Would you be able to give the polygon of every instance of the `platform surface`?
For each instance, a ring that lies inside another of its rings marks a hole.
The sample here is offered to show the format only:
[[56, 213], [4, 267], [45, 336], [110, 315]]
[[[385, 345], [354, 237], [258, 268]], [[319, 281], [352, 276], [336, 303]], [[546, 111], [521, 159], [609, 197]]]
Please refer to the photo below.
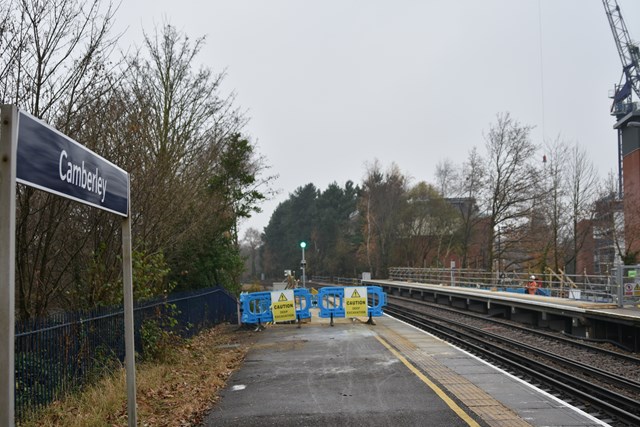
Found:
[[605, 425], [580, 411], [502, 372], [432, 336], [387, 316], [375, 319], [376, 325], [368, 325], [359, 320], [336, 319], [333, 327], [324, 319], [318, 319], [314, 314], [312, 321], [299, 328], [295, 325], [268, 325], [249, 353], [242, 367], [230, 379], [221, 399], [204, 421], [204, 426], [325, 426], [329, 425], [356, 426], [587, 426]]

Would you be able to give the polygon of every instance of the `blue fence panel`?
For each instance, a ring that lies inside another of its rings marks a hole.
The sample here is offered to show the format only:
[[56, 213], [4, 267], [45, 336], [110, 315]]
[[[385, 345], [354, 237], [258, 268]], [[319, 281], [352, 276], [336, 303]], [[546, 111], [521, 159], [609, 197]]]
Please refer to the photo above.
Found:
[[336, 318], [345, 317], [344, 296], [344, 287], [324, 287], [319, 290], [318, 299], [319, 317], [324, 318], [329, 318], [331, 317]]
[[367, 286], [368, 302], [369, 305], [368, 310], [368, 316], [379, 317], [383, 315], [383, 307], [387, 305], [386, 294], [381, 287], [377, 286]]
[[242, 311], [241, 320], [243, 324], [254, 324], [272, 322], [273, 320], [273, 316], [271, 312], [271, 292], [254, 292], [252, 293], [243, 293], [240, 295], [241, 313]]
[[311, 317], [310, 309], [312, 306], [312, 296], [308, 289], [304, 288], [294, 288], [294, 296], [296, 303], [296, 314], [299, 319], [310, 319]]
[[[324, 287], [319, 290], [318, 299], [319, 317], [324, 318], [336, 318], [345, 317], [346, 314], [344, 304], [344, 287]], [[368, 299], [368, 316], [378, 317], [383, 315], [383, 307], [387, 305], [386, 294], [380, 286], [366, 286]]]
[[[528, 291], [524, 288], [508, 288], [510, 287], [504, 289], [507, 292], [522, 294], [528, 294]], [[536, 295], [547, 296], [551, 296], [551, 290], [549, 289], [543, 288], [540, 288], [536, 289]]]
[[[239, 298], [242, 313], [241, 317], [242, 323], [249, 324], [267, 323], [273, 321], [273, 315], [271, 311], [271, 307], [272, 301], [271, 296], [271, 292], [254, 292], [252, 293], [242, 293]], [[312, 302], [311, 295], [308, 289], [304, 288], [294, 288], [294, 296], [296, 313], [297, 319], [306, 319], [311, 318], [310, 308], [312, 307]]]

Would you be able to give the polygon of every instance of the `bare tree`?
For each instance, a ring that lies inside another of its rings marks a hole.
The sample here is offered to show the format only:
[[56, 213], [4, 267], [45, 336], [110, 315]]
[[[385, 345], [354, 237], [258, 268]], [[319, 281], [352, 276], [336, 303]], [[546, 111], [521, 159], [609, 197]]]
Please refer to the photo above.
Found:
[[[132, 111], [135, 124], [133, 137], [138, 145], [134, 167], [135, 173], [132, 182], [135, 209], [133, 221], [139, 242], [144, 242], [145, 250], [151, 252], [178, 244], [193, 236], [199, 235], [212, 217], [217, 217], [217, 223], [224, 224], [220, 232], [229, 228], [225, 225], [233, 219], [225, 206], [212, 200], [213, 194], [207, 189], [209, 179], [214, 175], [226, 143], [233, 133], [239, 131], [246, 121], [233, 107], [233, 96], [223, 97], [219, 90], [225, 74], [214, 74], [210, 68], [198, 68], [195, 60], [204, 45], [205, 38], [191, 39], [168, 23], [150, 35], [145, 32], [144, 49], [129, 60], [128, 85], [135, 107]], [[154, 188], [162, 188], [162, 191], [147, 191]]]
[[530, 138], [531, 127], [523, 125], [512, 119], [509, 113], [498, 114], [496, 123], [490, 127], [489, 132], [485, 137], [487, 154], [486, 161], [487, 180], [486, 193], [486, 203], [489, 215], [489, 231], [490, 235], [488, 252], [489, 256], [489, 267], [493, 269], [493, 260], [499, 258], [503, 252], [507, 251], [511, 242], [504, 242], [497, 251], [494, 245], [495, 233], [498, 227], [514, 228], [519, 226], [530, 217], [535, 199], [539, 195], [538, 191], [540, 180], [539, 170], [533, 163], [534, 156], [537, 148]]
[[452, 250], [453, 246], [455, 233], [459, 220], [458, 216], [451, 205], [446, 201], [434, 187], [424, 182], [420, 182], [407, 191], [407, 202], [402, 211], [401, 223], [402, 227], [400, 238], [395, 244], [399, 248], [398, 252], [404, 253], [403, 258], [404, 264], [413, 267], [441, 266]]
[[443, 197], [450, 197], [450, 189], [454, 187], [454, 184], [457, 179], [458, 172], [456, 171], [456, 167], [450, 159], [445, 159], [437, 163], [435, 175], [437, 188], [440, 192]]
[[594, 203], [598, 195], [599, 179], [594, 164], [588, 157], [587, 151], [576, 143], [570, 149], [568, 160], [566, 164], [568, 172], [567, 177], [569, 206], [571, 229], [571, 240], [573, 244], [571, 253], [567, 258], [567, 263], [572, 271], [577, 274], [576, 267], [576, 259], [578, 254], [584, 243], [586, 236], [585, 231], [581, 232], [578, 225], [582, 219], [592, 219], [594, 212]]
[[[101, 1], [80, 2], [64, 0], [40, 1], [3, 1], [0, 35], [0, 103], [16, 104], [23, 110], [45, 120], [73, 137], [71, 122], [77, 123], [89, 104], [98, 100], [113, 86], [107, 59], [116, 41], [108, 36], [115, 9], [109, 3], [104, 7]], [[94, 225], [87, 222], [86, 210], [69, 201], [29, 188], [19, 186], [17, 193], [16, 236], [16, 271], [18, 315], [24, 319], [44, 314], [51, 303], [73, 280], [73, 270], [89, 237], [86, 231]], [[85, 231], [82, 235], [75, 234], [77, 230]], [[60, 221], [71, 216], [71, 221]]]
[[567, 166], [569, 159], [569, 146], [558, 137], [545, 144], [545, 150], [543, 172], [543, 181], [544, 191], [542, 199], [537, 204], [538, 208], [544, 212], [548, 223], [547, 229], [550, 235], [543, 237], [542, 244], [544, 248], [540, 262], [541, 270], [545, 269], [549, 256], [552, 260], [554, 271], [564, 267], [565, 258], [562, 244], [568, 221], [568, 200], [567, 195], [568, 171]]
[[251, 278], [257, 278], [257, 264], [260, 246], [262, 245], [262, 236], [260, 232], [255, 228], [251, 227], [245, 231], [242, 241], [243, 246], [247, 249], [248, 255], [248, 260], [250, 264], [250, 272]]
[[460, 235], [460, 253], [462, 266], [468, 266], [468, 256], [475, 229], [481, 219], [479, 212], [478, 203], [480, 200], [482, 190], [485, 184], [486, 172], [484, 168], [485, 163], [475, 147], [469, 153], [467, 159], [463, 164], [455, 186], [455, 194], [460, 198], [465, 199], [463, 203], [459, 203], [458, 207], [461, 220]]

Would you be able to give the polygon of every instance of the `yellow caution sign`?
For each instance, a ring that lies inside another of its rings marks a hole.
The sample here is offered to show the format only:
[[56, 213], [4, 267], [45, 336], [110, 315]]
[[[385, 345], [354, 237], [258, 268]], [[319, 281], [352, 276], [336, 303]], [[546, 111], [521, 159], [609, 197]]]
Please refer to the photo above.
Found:
[[316, 288], [311, 288], [310, 292], [312, 295], [316, 295], [318, 294], [318, 290], [314, 289]]
[[345, 287], [344, 291], [345, 293], [345, 317], [368, 317], [367, 294], [367, 287]]
[[271, 309], [274, 322], [282, 322], [296, 320], [296, 315], [294, 293], [293, 289], [271, 292], [271, 302], [272, 300]]

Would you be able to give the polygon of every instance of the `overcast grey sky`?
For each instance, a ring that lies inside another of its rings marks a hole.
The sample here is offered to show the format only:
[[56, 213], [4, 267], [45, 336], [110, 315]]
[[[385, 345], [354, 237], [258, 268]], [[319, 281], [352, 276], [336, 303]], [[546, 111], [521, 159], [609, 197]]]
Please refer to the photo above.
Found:
[[[198, 62], [216, 71], [228, 71], [223, 90], [237, 93], [237, 104], [247, 111], [251, 120], [246, 130], [279, 178], [273, 185], [282, 191], [275, 199], [263, 205], [264, 210], [242, 226], [263, 230], [276, 206], [298, 187], [312, 181], [321, 190], [334, 181], [342, 185], [350, 179], [359, 184], [364, 174], [366, 164], [378, 158], [385, 167], [394, 162], [416, 181], [434, 182], [435, 165], [447, 157], [459, 165], [474, 145], [484, 152], [484, 134], [500, 112], [510, 112], [520, 123], [535, 126], [532, 136], [537, 145], [559, 135], [568, 142], [577, 142], [586, 148], [602, 176], [617, 169], [616, 137], [607, 93], [620, 78], [621, 66], [601, 0], [393, 0], [326, 0], [320, 1], [212, 0], [208, 1], [124, 0], [117, 14], [116, 29], [128, 29], [122, 43], [141, 44], [143, 28], [149, 32], [166, 21], [193, 38], [206, 35], [208, 39]], [[640, 1], [618, 0], [633, 40], [640, 40]]]

